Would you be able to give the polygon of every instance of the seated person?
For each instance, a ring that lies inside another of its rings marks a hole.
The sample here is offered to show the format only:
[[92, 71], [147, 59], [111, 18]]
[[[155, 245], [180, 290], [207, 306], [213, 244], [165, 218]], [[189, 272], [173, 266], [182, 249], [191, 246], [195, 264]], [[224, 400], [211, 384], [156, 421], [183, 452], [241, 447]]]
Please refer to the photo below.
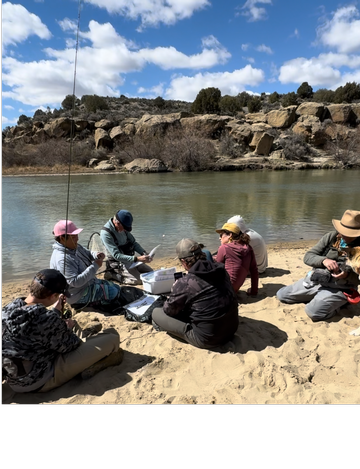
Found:
[[199, 245], [191, 239], [183, 239], [177, 244], [176, 251], [182, 265], [188, 273], [174, 283], [169, 297], [164, 304], [163, 308], [155, 308], [152, 314], [153, 325], [156, 330], [166, 331], [196, 347], [208, 349], [225, 344], [232, 338], [238, 327], [238, 303], [227, 273], [223, 265], [207, 260]]
[[80, 309], [87, 306], [94, 307], [106, 312], [112, 312], [116, 314], [115, 309], [120, 306], [119, 301], [121, 289], [117, 284], [96, 278], [96, 274], [103, 261], [105, 254], [97, 252], [91, 252], [78, 243], [78, 235], [83, 229], [78, 229], [72, 221], [60, 220], [54, 227], [53, 233], [55, 237], [55, 242], [53, 245], [53, 251], [50, 262], [50, 268], [55, 269], [62, 273], [65, 277], [69, 285], [70, 298], [66, 301], [76, 309]]
[[[278, 291], [276, 296], [281, 302], [289, 304], [306, 303], [305, 312], [313, 321], [327, 320], [337, 314], [340, 308], [348, 302], [347, 297], [353, 290], [357, 290], [360, 283], [358, 275], [352, 270], [345, 269], [341, 271], [338, 265], [346, 260], [346, 249], [360, 246], [360, 211], [346, 210], [341, 220], [331, 220], [336, 230], [325, 234], [314, 247], [307, 252], [304, 257], [304, 263], [316, 269], [309, 272], [306, 277], [289, 286], [285, 286]], [[319, 269], [326, 268], [329, 274], [327, 282], [322, 281]]]
[[[56, 270], [50, 269], [45, 269], [36, 274], [30, 286], [29, 295], [25, 298], [17, 298], [2, 309], [2, 360], [3, 376], [12, 390], [16, 392], [45, 392], [61, 385], [83, 371], [90, 378], [94, 371], [100, 371], [108, 366], [121, 363], [123, 352], [119, 347], [120, 336], [114, 329], [109, 329], [88, 338], [84, 342], [71, 330], [75, 324], [75, 320], [62, 318], [62, 310], [67, 292], [68, 285], [64, 276]], [[46, 309], [53, 304], [53, 309]]]
[[253, 249], [255, 256], [259, 274], [264, 273], [268, 265], [268, 257], [266, 245], [264, 240], [262, 236], [254, 230], [247, 227], [243, 219], [239, 214], [230, 218], [226, 223], [234, 223], [240, 228], [241, 232], [248, 235], [250, 239], [249, 244]]
[[[132, 231], [133, 216], [128, 210], [120, 210], [105, 224], [100, 233], [101, 239], [108, 252], [107, 271], [105, 274], [105, 279], [114, 279], [121, 283], [129, 285], [142, 285], [140, 274], [152, 271], [152, 268], [146, 264], [151, 262], [152, 260], [130, 232]], [[141, 262], [141, 264], [131, 267], [135, 262]], [[140, 256], [134, 255], [139, 252]]]
[[258, 271], [254, 252], [249, 243], [249, 236], [241, 232], [238, 226], [234, 223], [225, 223], [221, 229], [215, 230], [220, 236], [220, 241], [221, 245], [215, 258], [217, 262], [223, 263], [229, 275], [234, 290], [236, 293], [244, 283], [249, 272], [251, 277], [251, 287], [247, 291], [247, 295], [256, 296], [258, 292]]

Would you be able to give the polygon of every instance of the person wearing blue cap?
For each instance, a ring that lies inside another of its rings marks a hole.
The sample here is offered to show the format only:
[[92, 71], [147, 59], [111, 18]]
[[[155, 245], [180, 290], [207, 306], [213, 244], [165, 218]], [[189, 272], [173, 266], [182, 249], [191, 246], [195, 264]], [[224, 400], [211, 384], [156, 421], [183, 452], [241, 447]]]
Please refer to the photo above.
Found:
[[143, 247], [139, 244], [131, 233], [132, 229], [133, 217], [129, 211], [125, 210], [119, 210], [105, 225], [101, 230], [100, 235], [102, 241], [108, 253], [107, 270], [104, 277], [107, 280], [116, 280], [121, 283], [129, 285], [142, 285], [140, 274], [154, 270], [148, 265], [152, 260]]

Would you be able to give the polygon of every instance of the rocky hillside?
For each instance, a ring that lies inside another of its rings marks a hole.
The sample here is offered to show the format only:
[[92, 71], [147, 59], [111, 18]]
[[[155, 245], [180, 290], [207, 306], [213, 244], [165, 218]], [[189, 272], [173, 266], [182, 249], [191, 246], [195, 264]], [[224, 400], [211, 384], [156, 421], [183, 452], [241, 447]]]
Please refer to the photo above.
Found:
[[[187, 171], [200, 170], [232, 170], [272, 168], [276, 169], [360, 167], [360, 104], [324, 104], [312, 102], [305, 102], [297, 106], [291, 106], [267, 112], [251, 113], [238, 113], [236, 117], [213, 114], [193, 115], [187, 109], [177, 112], [157, 114], [144, 113], [141, 117], [121, 117], [116, 120], [116, 114], [109, 111], [104, 117], [104, 110], [99, 120], [65, 116], [43, 121], [37, 120], [6, 129], [3, 133], [3, 168], [21, 164], [33, 166], [41, 153], [43, 166], [51, 165], [56, 159], [57, 153], [68, 153], [64, 145], [73, 144], [74, 151], [83, 165], [98, 171], [143, 171], [147, 172], [177, 170]], [[13, 156], [22, 154], [21, 163]]]

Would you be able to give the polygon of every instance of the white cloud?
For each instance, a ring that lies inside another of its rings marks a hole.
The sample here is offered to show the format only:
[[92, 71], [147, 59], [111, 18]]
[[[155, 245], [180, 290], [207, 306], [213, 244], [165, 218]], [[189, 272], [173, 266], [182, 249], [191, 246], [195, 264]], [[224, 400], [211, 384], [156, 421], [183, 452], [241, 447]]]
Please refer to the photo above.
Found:
[[254, 62], [255, 64], [255, 59], [251, 57], [242, 57], [242, 59], [248, 61], [248, 62], [253, 64]]
[[358, 9], [354, 6], [348, 6], [339, 9], [335, 12], [331, 20], [327, 21], [317, 29], [317, 34], [319, 42], [326, 46], [334, 48], [341, 53], [352, 53], [360, 51], [360, 26], [359, 13]]
[[[360, 69], [360, 55], [354, 55], [338, 54], [330, 52], [321, 54], [317, 57], [313, 57], [309, 59], [303, 58], [298, 58], [288, 61], [280, 67], [279, 80], [282, 83], [301, 83], [306, 81], [313, 86], [327, 86], [333, 88], [339, 83], [342, 85], [346, 83], [346, 78], [351, 76], [356, 77], [359, 75], [360, 71], [348, 72], [342, 74], [339, 69], [346, 67], [352, 69]], [[357, 81], [354, 77], [352, 80], [348, 79], [347, 81]]]
[[257, 6], [259, 5], [257, 4], [272, 4], [272, 0], [247, 0], [244, 5], [243, 4], [242, 10], [246, 10], [242, 13], [243, 16], [247, 16], [248, 17], [250, 22], [253, 22], [266, 19], [267, 17], [267, 13], [265, 8]]
[[173, 47], [158, 47], [154, 49], [143, 49], [139, 51], [139, 56], [148, 62], [156, 65], [166, 70], [178, 68], [185, 68], [198, 69], [209, 68], [219, 64], [224, 64], [232, 56], [217, 40], [214, 36], [210, 36], [202, 40], [203, 51], [199, 54], [188, 56], [178, 51]]
[[199, 73], [192, 77], [186, 76], [174, 76], [171, 81], [170, 87], [166, 90], [165, 94], [167, 99], [171, 99], [182, 100], [190, 102], [194, 100], [201, 89], [211, 87], [218, 87], [221, 91], [222, 95], [229, 95], [234, 96], [245, 90], [246, 85], [256, 86], [264, 81], [264, 72], [260, 69], [253, 68], [251, 65], [247, 65], [242, 69], [236, 70], [232, 72], [206, 73]]
[[5, 116], [2, 116], [2, 125], [8, 125], [15, 124], [13, 125], [17, 124], [17, 122], [18, 118], [14, 118], [10, 119]]
[[209, 0], [132, 0], [86, 0], [84, 1], [98, 7], [106, 9], [111, 14], [119, 14], [130, 19], [135, 20], [140, 19], [142, 27], [152, 26], [156, 26], [162, 23], [168, 25], [174, 24], [178, 21], [191, 17], [195, 11], [202, 9], [210, 5]]
[[[148, 64], [154, 64], [166, 70], [184, 68], [191, 69], [208, 68], [226, 62], [230, 55], [214, 36], [208, 36], [202, 40], [202, 53], [188, 56], [178, 51], [174, 47], [131, 50], [136, 48], [135, 44], [119, 35], [110, 23], [100, 24], [92, 20], [89, 24], [89, 30], [81, 33], [81, 38], [90, 44], [79, 48], [76, 73], [77, 81], [75, 93], [78, 97], [84, 94], [95, 94], [103, 96], [120, 96], [119, 88], [124, 82], [123, 74], [136, 71], [140, 71]], [[59, 105], [66, 95], [72, 93], [72, 86], [74, 74], [74, 64], [75, 52], [74, 48], [59, 50], [47, 47], [44, 51], [49, 59], [34, 62], [23, 62], [11, 57], [3, 57], [3, 82], [12, 89], [3, 93], [4, 98], [11, 98], [30, 105], [50, 104], [55, 107]], [[71, 28], [71, 23], [64, 22], [62, 27]]]
[[263, 44], [260, 45], [254, 48], [259, 52], [263, 52], [266, 53], [270, 55], [274, 53], [273, 52], [271, 48]]
[[312, 86], [330, 86], [338, 82], [341, 76], [340, 71], [334, 68], [324, 60], [316, 58], [307, 59], [303, 58], [297, 58], [287, 62], [280, 67], [279, 80], [282, 84], [291, 83], [301, 83], [306, 81]]
[[247, 51], [250, 45], [251, 44], [246, 43], [248, 44], [243, 44], [242, 43], [241, 48], [243, 51]]
[[14, 110], [14, 107], [10, 105], [4, 105], [4, 108], [10, 110]]
[[24, 7], [21, 5], [7, 2], [2, 5], [2, 42], [3, 46], [14, 45], [25, 41], [30, 35], [35, 35], [43, 39], [51, 39], [51, 34], [47, 27], [41, 21], [39, 17], [31, 13]]

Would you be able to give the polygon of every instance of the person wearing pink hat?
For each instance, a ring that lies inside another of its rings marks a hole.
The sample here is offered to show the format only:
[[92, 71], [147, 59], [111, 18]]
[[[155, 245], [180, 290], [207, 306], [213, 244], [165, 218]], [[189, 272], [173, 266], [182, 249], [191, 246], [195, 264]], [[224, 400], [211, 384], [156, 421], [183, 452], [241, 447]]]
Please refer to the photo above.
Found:
[[326, 320], [336, 315], [342, 306], [346, 305], [357, 291], [360, 281], [358, 274], [345, 264], [346, 260], [351, 249], [360, 246], [360, 211], [346, 210], [340, 220], [333, 219], [332, 223], [336, 231], [332, 231], [324, 235], [315, 246], [304, 255], [304, 263], [314, 268], [306, 276], [293, 284], [280, 289], [276, 295], [281, 302], [289, 304], [306, 303], [305, 310], [306, 314], [314, 321]]
[[86, 306], [93, 306], [107, 312], [112, 312], [121, 307], [120, 298], [120, 286], [110, 281], [98, 279], [95, 275], [101, 266], [106, 254], [99, 252], [92, 252], [82, 246], [78, 242], [78, 235], [83, 229], [78, 227], [70, 220], [61, 220], [55, 224], [53, 231], [55, 238], [55, 242], [53, 245], [53, 251], [50, 262], [50, 268], [60, 271], [65, 277], [69, 285], [70, 298], [66, 301], [76, 309], [80, 309]]

